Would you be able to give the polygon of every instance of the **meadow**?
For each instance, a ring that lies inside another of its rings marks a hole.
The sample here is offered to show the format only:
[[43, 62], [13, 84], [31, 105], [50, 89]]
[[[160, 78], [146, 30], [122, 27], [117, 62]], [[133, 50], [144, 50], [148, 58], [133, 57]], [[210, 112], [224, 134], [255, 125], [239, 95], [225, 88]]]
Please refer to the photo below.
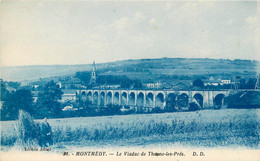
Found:
[[[117, 116], [87, 117], [56, 119], [49, 119], [48, 121], [52, 127], [54, 144], [53, 149], [65, 149], [71, 147], [112, 147], [117, 146], [134, 147], [138, 146], [142, 147], [163, 146], [171, 147], [173, 146], [196, 147], [229, 147], [236, 148], [240, 147], [253, 148], [259, 148], [259, 119], [260, 109], [241, 109], [237, 110], [233, 109], [224, 109], [220, 110], [203, 110], [195, 112], [180, 112], [172, 113], [150, 114], [123, 115]], [[16, 137], [14, 126], [15, 122], [13, 121], [5, 121], [1, 123], [1, 149], [8, 149], [14, 144]]]

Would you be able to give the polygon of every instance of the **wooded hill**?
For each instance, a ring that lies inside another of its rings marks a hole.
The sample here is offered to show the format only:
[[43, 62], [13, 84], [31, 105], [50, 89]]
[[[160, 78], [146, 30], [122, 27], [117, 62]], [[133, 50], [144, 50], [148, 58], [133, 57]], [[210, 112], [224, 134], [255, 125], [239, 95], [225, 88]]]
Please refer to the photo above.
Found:
[[[160, 79], [176, 78], [177, 79], [187, 79], [191, 77], [208, 77], [212, 76], [217, 77], [229, 77], [233, 76], [250, 77], [255, 77], [256, 75], [257, 65], [260, 61], [243, 60], [237, 59], [233, 60], [225, 59], [189, 58], [161, 58], [159, 59], [145, 59], [129, 60], [119, 61], [107, 63], [97, 63], [96, 65], [99, 75], [125, 75], [131, 79], [139, 79], [144, 81], [148, 81]], [[34, 80], [41, 78], [45, 78], [57, 76], [62, 76], [69, 75], [73, 76], [77, 71], [90, 71], [92, 68], [92, 64], [86, 64], [84, 65], [56, 65], [36, 66], [2, 67], [1, 70], [1, 78], [7, 81], [11, 81]]]

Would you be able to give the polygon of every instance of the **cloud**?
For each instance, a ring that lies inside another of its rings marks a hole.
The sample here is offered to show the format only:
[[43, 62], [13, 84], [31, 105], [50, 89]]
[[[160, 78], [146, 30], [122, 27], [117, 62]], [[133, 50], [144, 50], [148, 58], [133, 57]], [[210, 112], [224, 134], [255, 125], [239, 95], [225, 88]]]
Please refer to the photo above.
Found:
[[254, 23], [258, 20], [256, 19], [258, 18], [250, 16], [245, 19], [245, 21], [249, 24]]
[[156, 19], [154, 18], [152, 18], [149, 22], [149, 26], [153, 29], [155, 30], [158, 29], [158, 23]]
[[[3, 27], [0, 29], [3, 33], [1, 37], [2, 55], [3, 61], [5, 65], [42, 64], [76, 64], [91, 63], [94, 59], [98, 62], [114, 61], [123, 59], [165, 57], [194, 57], [225, 58], [234, 59], [238, 58], [247, 59], [255, 59], [256, 55], [260, 53], [259, 48], [259, 17], [256, 16], [255, 6], [255, 2], [205, 2], [176, 1], [172, 2], [144, 2], [118, 3], [104, 2], [100, 3], [84, 2], [73, 3], [67, 2], [61, 2], [60, 6], [55, 3], [42, 2], [41, 5], [25, 5], [25, 3], [18, 3], [7, 9], [11, 5], [4, 7], [5, 15], [2, 20]], [[11, 9], [18, 11], [11, 13]]]
[[130, 19], [127, 17], [123, 17], [118, 20], [115, 20], [113, 24], [112, 23], [112, 27], [116, 30], [125, 30], [128, 26], [129, 28], [130, 23]]
[[133, 18], [133, 22], [136, 24], [140, 22], [145, 20], [146, 19], [146, 15], [145, 17], [141, 12], [136, 12]]

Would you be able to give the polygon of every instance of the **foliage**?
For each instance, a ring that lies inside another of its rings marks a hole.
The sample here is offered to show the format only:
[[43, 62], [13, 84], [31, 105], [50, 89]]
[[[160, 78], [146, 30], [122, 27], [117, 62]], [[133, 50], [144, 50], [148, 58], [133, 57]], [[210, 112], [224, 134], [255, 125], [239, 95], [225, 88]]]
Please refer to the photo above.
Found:
[[260, 97], [260, 92], [258, 91], [239, 91], [241, 92], [232, 93], [225, 99], [227, 102], [228, 108], [260, 108], [260, 101], [259, 103]]
[[8, 90], [6, 89], [6, 85], [4, 81], [1, 79], [0, 78], [1, 85], [0, 90], [1, 88], [1, 94], [0, 92], [1, 97], [1, 101], [6, 101], [8, 98], [10, 94]]
[[151, 112], [152, 113], [163, 113], [164, 112], [160, 107], [156, 107], [152, 109]]
[[89, 71], [85, 71], [81, 72], [76, 72], [75, 77], [80, 79], [82, 83], [87, 84], [90, 82], [91, 76], [91, 72]]
[[100, 84], [110, 84], [108, 85], [116, 84], [120, 84], [122, 88], [129, 88], [133, 82], [133, 81], [128, 78], [129, 77], [124, 76], [120, 76], [106, 75], [101, 75], [97, 77], [97, 83]]
[[119, 114], [120, 112], [121, 106], [117, 105], [114, 105], [110, 104], [105, 107], [101, 109], [100, 113], [103, 115], [110, 115]]
[[[123, 88], [128, 88], [133, 84], [134, 84], [134, 88], [142, 88], [142, 83], [138, 80], [132, 80], [125, 76], [121, 76], [107, 75], [99, 75], [97, 78], [96, 83], [99, 84], [104, 84], [113, 85], [117, 84], [121, 86]], [[76, 77], [80, 79], [84, 84], [89, 84], [89, 82], [91, 78], [91, 72], [87, 71], [83, 71], [85, 72], [77, 72], [75, 76]]]
[[202, 80], [201, 79], [197, 79], [193, 81], [193, 86], [196, 87], [204, 88], [204, 84]]
[[177, 97], [176, 105], [178, 109], [179, 107], [179, 109], [183, 107], [188, 107], [188, 98], [189, 100], [188, 95], [184, 94], [180, 95]]
[[256, 78], [251, 78], [248, 80], [244, 79], [240, 79], [239, 84], [239, 89], [254, 89], [256, 84]]
[[96, 107], [91, 106], [91, 103], [88, 101], [83, 101], [85, 102], [81, 102], [80, 104], [81, 110], [80, 108], [77, 112], [79, 117], [80, 116], [95, 116], [97, 112], [96, 111]]
[[122, 111], [120, 113], [121, 115], [125, 115], [134, 114], [135, 113], [135, 109], [134, 108], [130, 108], [130, 106], [124, 106], [125, 110], [126, 109], [128, 110]]
[[164, 110], [166, 111], [164, 112], [175, 112], [176, 111], [176, 107], [175, 107], [177, 103], [176, 99], [177, 95], [174, 95], [174, 97], [168, 97], [166, 100], [166, 105]]
[[33, 104], [33, 99], [31, 91], [24, 89], [20, 89], [16, 91], [9, 94], [8, 95], [3, 104], [3, 106], [1, 110], [1, 119], [4, 120], [16, 119], [18, 115], [18, 111], [21, 109], [22, 110], [24, 110], [32, 114], [34, 113]]
[[136, 80], [135, 79], [133, 88], [138, 89], [142, 89], [142, 82], [140, 80]]
[[199, 108], [198, 104], [194, 103], [196, 102], [191, 102], [189, 105], [189, 111], [195, 111], [199, 110]]
[[9, 87], [17, 89], [19, 86], [20, 88], [20, 84], [21, 83], [17, 82], [10, 81], [7, 83]]
[[42, 118], [47, 116], [54, 117], [59, 117], [61, 114], [61, 105], [59, 101], [61, 98], [63, 93], [62, 92], [58, 85], [52, 80], [45, 84], [43, 89], [44, 90], [40, 92], [38, 97], [37, 104], [37, 112], [38, 112], [36, 116]]

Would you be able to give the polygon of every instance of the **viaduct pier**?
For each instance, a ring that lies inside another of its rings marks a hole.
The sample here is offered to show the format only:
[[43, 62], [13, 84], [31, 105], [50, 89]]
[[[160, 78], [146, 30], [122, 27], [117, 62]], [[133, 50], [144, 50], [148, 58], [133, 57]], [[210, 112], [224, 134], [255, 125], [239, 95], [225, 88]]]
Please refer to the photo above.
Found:
[[124, 89], [90, 89], [86, 90], [78, 90], [77, 93], [78, 98], [84, 101], [88, 101], [92, 104], [98, 106], [106, 106], [110, 104], [115, 105], [128, 106], [143, 107], [152, 108], [159, 107], [163, 110], [167, 104], [171, 101], [182, 101], [181, 106], [185, 106], [188, 107], [189, 103], [194, 102], [198, 104], [200, 108], [217, 106], [221, 107], [224, 103], [224, 97], [228, 96], [231, 90], [220, 90], [216, 91], [204, 90], [191, 90], [187, 91], [183, 90], [184, 91], [168, 90], [138, 90], [128, 89], [130, 90]]

